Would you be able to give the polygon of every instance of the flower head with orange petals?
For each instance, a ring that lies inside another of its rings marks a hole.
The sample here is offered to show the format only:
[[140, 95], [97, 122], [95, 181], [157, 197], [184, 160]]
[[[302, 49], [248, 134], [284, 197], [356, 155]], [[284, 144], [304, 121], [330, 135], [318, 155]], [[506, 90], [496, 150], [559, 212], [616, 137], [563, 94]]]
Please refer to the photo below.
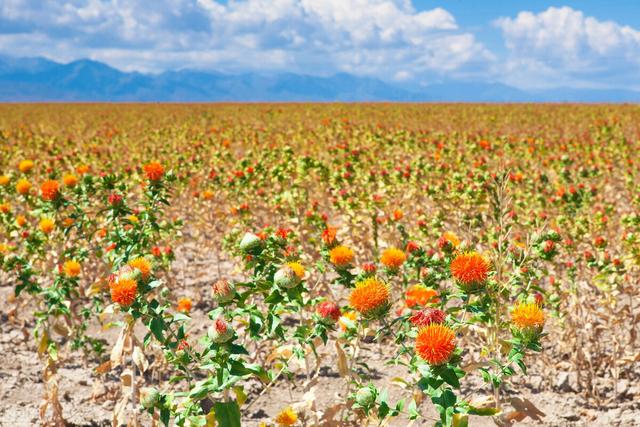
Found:
[[424, 306], [428, 304], [437, 303], [440, 301], [437, 297], [438, 293], [433, 289], [427, 287], [421, 284], [415, 284], [407, 289], [405, 293], [405, 299], [407, 307], [412, 308], [416, 306]]
[[80, 275], [81, 271], [81, 267], [80, 263], [74, 260], [67, 260], [63, 265], [63, 270], [64, 274], [68, 277], [77, 277]]
[[58, 181], [54, 180], [47, 180], [42, 184], [40, 188], [43, 199], [47, 201], [53, 201], [58, 197], [59, 193], [59, 185]]
[[513, 325], [520, 329], [542, 329], [545, 322], [545, 316], [543, 310], [538, 304], [532, 303], [520, 303], [511, 311], [511, 318]]
[[355, 288], [351, 293], [349, 297], [349, 303], [351, 307], [367, 318], [376, 318], [384, 315], [389, 308], [389, 298], [390, 294], [388, 285], [374, 277], [370, 277], [357, 283]]
[[35, 163], [31, 160], [28, 159], [26, 160], [19, 161], [18, 168], [22, 173], [26, 173], [30, 171], [33, 167]]
[[28, 194], [31, 188], [31, 183], [27, 180], [23, 178], [23, 179], [18, 180], [16, 184], [16, 191], [20, 194], [24, 195]]
[[110, 286], [111, 296], [112, 301], [124, 307], [130, 306], [135, 300], [137, 292], [137, 283], [134, 279], [123, 277], [118, 280]]
[[391, 270], [396, 270], [400, 268], [407, 258], [406, 254], [401, 250], [394, 247], [391, 247], [384, 250], [381, 256], [380, 262], [384, 265]]
[[419, 330], [416, 338], [415, 349], [416, 353], [425, 361], [432, 365], [439, 365], [448, 361], [455, 350], [456, 345], [455, 334], [453, 330], [444, 324], [436, 323], [431, 323]]
[[354, 258], [354, 252], [349, 248], [341, 245], [333, 248], [329, 253], [330, 261], [334, 266], [339, 267], [345, 267], [351, 264]]
[[151, 162], [143, 166], [143, 168], [146, 176], [148, 180], [154, 181], [158, 181], [163, 177], [164, 173], [164, 167], [158, 162]]
[[185, 297], [178, 299], [177, 307], [177, 311], [184, 313], [189, 313], [191, 310], [192, 306], [192, 302], [190, 298]]
[[146, 280], [149, 276], [152, 270], [152, 266], [150, 261], [143, 257], [139, 257], [132, 260], [128, 262], [129, 266], [139, 271], [141, 275], [143, 280]]
[[326, 246], [331, 246], [335, 243], [337, 234], [337, 227], [328, 226], [327, 227], [322, 233], [322, 239]]
[[460, 286], [466, 289], [473, 289], [483, 284], [487, 280], [490, 269], [490, 264], [488, 260], [477, 252], [469, 252], [459, 254], [453, 259], [450, 265], [450, 270], [452, 275]]
[[39, 228], [43, 233], [47, 234], [51, 233], [54, 229], [55, 228], [55, 224], [53, 220], [49, 218], [42, 218], [39, 223]]
[[277, 423], [279, 427], [289, 427], [294, 425], [298, 420], [298, 415], [291, 407], [287, 407], [282, 410], [275, 418], [275, 422]]
[[71, 174], [66, 174], [65, 176], [64, 174], [63, 181], [64, 185], [68, 187], [73, 187], [78, 183], [78, 179], [75, 175]]

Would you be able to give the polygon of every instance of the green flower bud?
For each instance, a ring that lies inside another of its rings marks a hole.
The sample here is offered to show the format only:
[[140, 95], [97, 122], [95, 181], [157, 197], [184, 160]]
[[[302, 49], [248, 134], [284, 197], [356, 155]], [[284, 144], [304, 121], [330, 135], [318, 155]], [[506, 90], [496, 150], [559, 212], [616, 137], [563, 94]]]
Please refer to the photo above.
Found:
[[252, 233], [246, 232], [241, 241], [239, 246], [242, 251], [246, 253], [251, 253], [256, 251], [262, 247], [262, 242], [260, 238], [256, 235]]
[[294, 270], [288, 266], [283, 266], [275, 273], [274, 278], [274, 282], [277, 286], [288, 289], [292, 288], [298, 285], [300, 281], [296, 274]]

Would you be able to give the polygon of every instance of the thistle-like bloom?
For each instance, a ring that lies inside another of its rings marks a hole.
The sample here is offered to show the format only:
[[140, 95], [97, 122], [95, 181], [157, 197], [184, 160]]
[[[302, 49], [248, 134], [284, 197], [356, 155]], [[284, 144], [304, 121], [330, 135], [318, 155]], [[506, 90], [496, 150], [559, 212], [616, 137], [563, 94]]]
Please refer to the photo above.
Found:
[[305, 272], [304, 266], [299, 262], [297, 261], [293, 261], [295, 262], [288, 262], [286, 265], [293, 270], [298, 280], [302, 280], [304, 278]]
[[437, 323], [432, 323], [418, 330], [415, 346], [416, 353], [425, 361], [432, 365], [439, 365], [447, 362], [450, 358], [456, 346], [455, 338], [455, 334], [452, 329], [445, 325]]
[[112, 284], [110, 288], [112, 301], [124, 307], [130, 306], [135, 300], [137, 292], [137, 283], [134, 279], [123, 277], [118, 280]]
[[433, 323], [438, 323], [436, 324], [444, 323], [446, 315], [442, 310], [433, 308], [427, 309], [415, 312], [409, 319], [409, 320], [413, 325], [421, 327], [426, 326]]
[[424, 306], [431, 303], [437, 303], [440, 301], [437, 297], [438, 293], [433, 289], [427, 287], [421, 284], [415, 284], [407, 289], [405, 295], [405, 299], [407, 307], [412, 308], [418, 305], [420, 306]]
[[389, 289], [388, 285], [374, 277], [370, 277], [356, 284], [356, 288], [352, 292], [349, 298], [350, 306], [367, 318], [372, 318], [377, 317], [385, 313], [389, 307]]
[[31, 188], [31, 183], [27, 180], [23, 178], [23, 179], [18, 180], [16, 184], [16, 191], [20, 194], [24, 195], [28, 194]]
[[297, 414], [291, 407], [287, 407], [280, 412], [275, 418], [275, 422], [280, 426], [287, 427], [293, 426], [298, 420]]
[[39, 223], [39, 228], [43, 233], [47, 234], [51, 233], [54, 229], [55, 228], [55, 224], [53, 220], [49, 218], [42, 218]]
[[152, 268], [150, 261], [143, 257], [139, 257], [128, 262], [129, 266], [139, 271], [143, 279], [146, 280], [149, 276], [151, 272]]
[[23, 215], [17, 215], [15, 221], [17, 226], [22, 227], [27, 223], [27, 220], [25, 216]]
[[4, 213], [5, 214], [11, 212], [11, 206], [9, 202], [2, 202], [4, 203], [0, 203], [0, 213]]
[[163, 177], [164, 173], [164, 168], [160, 163], [156, 162], [151, 162], [143, 166], [143, 168], [146, 176], [148, 180], [154, 181], [158, 181]]
[[511, 311], [511, 319], [513, 324], [519, 329], [540, 329], [544, 326], [545, 320], [545, 316], [543, 311], [539, 305], [534, 303], [520, 303]]
[[192, 302], [190, 298], [188, 298], [184, 297], [184, 298], [179, 299], [177, 305], [177, 311], [184, 313], [189, 313], [191, 310], [192, 306]]
[[63, 181], [64, 185], [68, 187], [73, 187], [78, 183], [78, 179], [75, 175], [71, 174], [66, 174], [65, 176], [64, 174]]
[[388, 268], [392, 270], [396, 270], [406, 261], [407, 257], [405, 253], [401, 250], [394, 247], [385, 249], [381, 256], [380, 262]]
[[81, 271], [81, 267], [80, 263], [74, 260], [67, 260], [63, 265], [63, 270], [64, 274], [68, 277], [77, 277], [80, 275]]
[[490, 269], [490, 264], [488, 260], [476, 252], [469, 252], [467, 253], [461, 253], [454, 258], [450, 265], [451, 274], [462, 287], [468, 289], [481, 285], [487, 280]]
[[18, 168], [22, 173], [26, 173], [30, 171], [33, 167], [35, 163], [31, 160], [26, 159], [28, 160], [23, 160], [19, 162]]
[[323, 301], [317, 305], [316, 310], [319, 316], [325, 321], [332, 324], [338, 321], [341, 315], [341, 311], [339, 307], [336, 303], [329, 301]]
[[325, 245], [330, 246], [334, 244], [336, 239], [337, 231], [338, 231], [336, 227], [328, 226], [327, 227], [322, 233], [322, 239], [325, 244]]
[[6, 175], [0, 175], [0, 186], [4, 186], [8, 184], [10, 181], [10, 177]]
[[47, 201], [53, 201], [58, 197], [59, 193], [59, 185], [58, 181], [52, 180], [47, 180], [42, 184], [40, 188], [43, 199]]
[[333, 248], [330, 252], [330, 261], [334, 266], [339, 267], [345, 267], [349, 265], [353, 261], [354, 257], [354, 252], [349, 248], [341, 245]]
[[77, 167], [76, 166], [76, 171], [79, 175], [83, 175], [89, 172], [90, 169], [89, 166], [85, 165], [81, 165]]
[[212, 294], [213, 298], [219, 302], [223, 303], [230, 302], [235, 296], [235, 290], [233, 286], [225, 279], [220, 279], [213, 284], [212, 289]]

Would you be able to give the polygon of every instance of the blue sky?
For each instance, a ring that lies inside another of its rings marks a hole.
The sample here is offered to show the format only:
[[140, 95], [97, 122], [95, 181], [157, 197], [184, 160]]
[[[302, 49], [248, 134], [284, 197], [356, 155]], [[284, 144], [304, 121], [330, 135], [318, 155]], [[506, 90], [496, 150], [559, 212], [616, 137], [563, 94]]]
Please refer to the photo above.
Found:
[[156, 72], [184, 68], [214, 70], [232, 73], [257, 71], [290, 72], [318, 75], [329, 75], [344, 72], [412, 85], [421, 85], [450, 80], [498, 82], [526, 89], [560, 86], [602, 88], [640, 88], [640, 0], [570, 1], [373, 0], [78, 0], [72, 1], [2, 0], [0, 4], [0, 54], [23, 57], [42, 56], [62, 62], [83, 58], [98, 60], [127, 71]]

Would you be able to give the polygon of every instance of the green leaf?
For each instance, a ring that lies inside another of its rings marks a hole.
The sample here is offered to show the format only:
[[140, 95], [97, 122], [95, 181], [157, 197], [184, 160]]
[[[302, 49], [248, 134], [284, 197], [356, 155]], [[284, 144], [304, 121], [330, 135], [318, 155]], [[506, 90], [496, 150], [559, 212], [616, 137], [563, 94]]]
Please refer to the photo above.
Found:
[[164, 322], [159, 318], [154, 317], [151, 321], [149, 325], [149, 328], [158, 341], [163, 342], [164, 342], [164, 338], [163, 334], [164, 328]]
[[448, 384], [457, 389], [460, 388], [460, 385], [458, 377], [456, 373], [453, 369], [449, 368], [444, 368], [437, 373], [439, 373], [441, 378]]
[[215, 418], [219, 426], [230, 427], [241, 427], [240, 418], [240, 410], [237, 401], [233, 401], [231, 402], [216, 402], [213, 407], [215, 414]]

